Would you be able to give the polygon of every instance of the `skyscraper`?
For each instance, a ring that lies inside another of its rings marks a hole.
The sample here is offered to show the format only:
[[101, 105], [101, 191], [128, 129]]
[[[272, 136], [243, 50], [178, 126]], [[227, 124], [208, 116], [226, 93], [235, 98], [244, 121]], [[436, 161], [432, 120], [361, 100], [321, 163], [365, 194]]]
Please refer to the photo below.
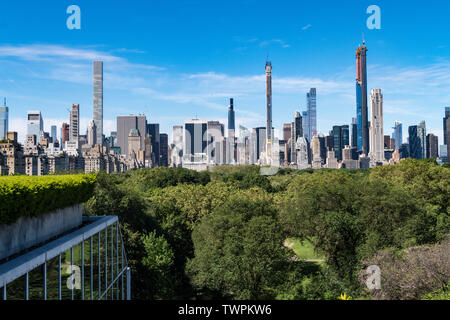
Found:
[[[224, 133], [224, 125], [218, 121], [208, 121], [207, 127], [208, 133], [208, 147], [207, 145], [208, 150], [207, 152], [211, 160], [215, 160], [216, 156], [216, 143], [223, 141]], [[226, 154], [226, 160], [224, 164], [231, 162], [231, 150], [233, 150], [231, 143], [225, 146], [226, 151], [225, 156]], [[234, 137], [234, 128], [232, 131], [228, 130], [229, 137]], [[231, 140], [230, 138], [226, 141]]]
[[57, 126], [53, 125], [51, 127], [51, 134], [52, 142], [55, 143], [57, 139]]
[[449, 142], [448, 144], [450, 137], [450, 127], [449, 123], [450, 115], [450, 107], [446, 107], [445, 110], [445, 116], [443, 119], [443, 121], [444, 145], [449, 145]]
[[8, 131], [9, 113], [9, 109], [6, 105], [6, 99], [5, 97], [3, 106], [0, 106], [0, 140], [4, 140], [6, 137]]
[[230, 100], [230, 104], [228, 110], [228, 137], [234, 139], [235, 135], [235, 119], [234, 102], [232, 97]]
[[261, 153], [266, 151], [266, 136], [267, 138], [266, 132], [266, 128], [264, 127], [257, 127], [256, 129], [255, 127], [256, 134], [255, 138], [256, 138], [255, 142], [256, 148], [256, 160], [259, 160], [261, 156]]
[[438, 158], [438, 137], [433, 134], [428, 134], [427, 137], [427, 141], [426, 158]]
[[165, 133], [161, 133], [160, 136], [160, 156], [159, 165], [163, 167], [168, 167], [168, 135]]
[[147, 130], [150, 135], [151, 139], [152, 153], [153, 167], [157, 167], [160, 166], [160, 142], [161, 144], [160, 137], [160, 128], [159, 124], [155, 123], [149, 123], [147, 126]]
[[366, 56], [367, 48], [363, 40], [363, 45], [358, 47], [356, 54], [356, 63], [357, 67], [356, 86], [357, 121], [358, 129], [358, 150], [363, 152], [366, 156], [369, 154], [369, 134], [368, 117], [367, 94], [367, 81], [366, 60]]
[[304, 136], [308, 139], [309, 142], [311, 142], [313, 136], [317, 134], [317, 115], [316, 94], [316, 88], [311, 88], [309, 92], [307, 94], [307, 112], [308, 118], [307, 116], [308, 126], [308, 132], [305, 132]]
[[357, 148], [358, 144], [358, 140], [357, 133], [358, 135], [357, 124], [357, 120], [356, 118], [352, 118], [352, 124], [351, 141], [351, 145], [353, 148]]
[[88, 140], [88, 144], [92, 147], [96, 145], [97, 143], [96, 138], [97, 140], [97, 130], [95, 122], [92, 120], [88, 128], [88, 134], [87, 136]]
[[70, 137], [70, 128], [69, 124], [65, 123], [63, 123], [61, 129], [61, 145], [63, 146], [64, 143], [68, 141], [69, 141]]
[[[97, 130], [97, 136], [96, 140], [98, 145], [103, 145], [103, 61], [94, 61], [94, 88], [93, 119], [95, 123]], [[143, 138], [145, 131], [141, 132], [141, 138]], [[128, 130], [127, 135], [130, 134]], [[128, 149], [128, 143], [127, 146]]]
[[272, 126], [272, 66], [270, 61], [266, 61], [266, 67], [265, 65], [266, 75], [266, 110], [267, 114], [266, 119], [267, 119], [266, 128], [266, 135], [268, 144], [270, 144], [272, 139], [273, 139]]
[[418, 126], [417, 132], [421, 144], [421, 148], [422, 154], [421, 159], [425, 159], [426, 157], [426, 126], [425, 121], [421, 121]]
[[301, 115], [302, 117], [302, 128], [303, 132], [302, 136], [306, 138], [309, 142], [308, 138], [309, 140], [308, 134], [310, 130], [310, 124], [308, 111], [303, 111]]
[[[128, 140], [129, 134], [132, 129], [138, 129], [140, 134], [141, 141], [140, 145], [145, 146], [144, 140], [146, 135], [141, 133], [147, 133], [147, 123], [146, 118], [143, 114], [138, 116], [117, 116], [117, 141], [116, 146], [121, 148], [121, 155], [129, 155], [128, 144]], [[98, 131], [97, 136], [98, 138]]]
[[35, 135], [37, 140], [41, 139], [40, 138], [40, 132], [44, 130], [43, 123], [43, 119], [40, 111], [28, 111], [27, 116], [27, 135]]
[[297, 152], [295, 151], [296, 145], [298, 138], [303, 137], [304, 135], [303, 121], [302, 116], [301, 116], [299, 111], [296, 111], [295, 115], [294, 116], [294, 122], [292, 122], [291, 139], [291, 162], [296, 163], [297, 163]]
[[370, 139], [370, 144], [371, 148], [370, 150], [369, 157], [376, 162], [382, 162], [385, 160], [384, 151], [384, 144], [383, 121], [383, 96], [380, 89], [372, 89], [371, 94], [371, 116]]
[[418, 132], [418, 125], [408, 126], [408, 130], [409, 138], [408, 136], [409, 151], [409, 155], [411, 158], [418, 159], [422, 159], [423, 157], [422, 143], [421, 143]]
[[336, 159], [340, 161], [342, 160], [342, 151], [345, 147], [345, 146], [349, 145], [349, 126], [347, 125], [343, 125], [341, 126], [333, 126], [332, 135], [333, 133], [333, 143], [335, 154]]
[[290, 123], [286, 123], [288, 124], [283, 124], [283, 139], [285, 142], [285, 155], [284, 155], [287, 162], [290, 162], [291, 160], [291, 153], [292, 147], [291, 138], [293, 125]]
[[395, 141], [395, 148], [396, 150], [400, 149], [401, 146], [403, 142], [402, 131], [402, 123], [398, 121], [396, 121], [394, 127], [393, 126], [394, 131], [392, 135], [392, 137]]
[[79, 104], [73, 104], [70, 112], [70, 116], [69, 139], [72, 142], [78, 142], [79, 134]]
[[446, 159], [448, 160], [448, 155], [450, 155], [450, 111], [450, 107], [446, 107], [445, 110], [445, 116], [443, 120], [444, 140], [444, 145], [448, 146], [447, 147], [447, 155]]
[[184, 143], [183, 158], [191, 162], [195, 162], [196, 155], [203, 156], [201, 155], [206, 155], [207, 149], [207, 121], [199, 120], [196, 119], [194, 120], [185, 121]]

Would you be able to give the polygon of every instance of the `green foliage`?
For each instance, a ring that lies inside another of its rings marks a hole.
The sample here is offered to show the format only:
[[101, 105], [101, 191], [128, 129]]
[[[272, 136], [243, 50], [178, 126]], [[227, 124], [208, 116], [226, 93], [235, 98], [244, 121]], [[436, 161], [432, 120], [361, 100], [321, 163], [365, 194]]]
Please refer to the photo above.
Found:
[[[396, 165], [379, 167], [368, 170], [303, 170], [281, 169], [276, 176], [261, 176], [259, 166], [222, 166], [200, 173], [180, 168], [163, 168], [136, 170], [116, 175], [98, 174], [94, 195], [85, 206], [86, 213], [93, 215], [118, 215], [121, 222], [129, 262], [133, 271], [134, 299], [225, 299], [336, 299], [344, 292], [356, 299], [371, 297], [363, 289], [359, 279], [360, 270], [368, 260], [386, 249], [399, 253], [412, 246], [438, 243], [450, 232], [449, 204], [450, 170], [433, 162], [408, 159]], [[294, 252], [283, 246], [285, 239], [290, 237], [303, 244], [300, 250], [318, 253], [326, 259], [322, 264], [293, 261]], [[401, 277], [391, 283], [404, 281], [398, 264], [392, 264], [392, 274]], [[434, 270], [425, 268], [429, 279], [437, 278]], [[396, 296], [409, 296], [405, 285]], [[443, 265], [436, 262], [433, 266]]]
[[445, 287], [428, 294], [424, 295], [422, 299], [425, 300], [450, 300], [450, 283], [448, 283]]
[[195, 257], [188, 262], [187, 269], [193, 284], [198, 289], [207, 288], [221, 293], [222, 296], [231, 296], [237, 299], [261, 299], [273, 297], [270, 288], [277, 287], [286, 276], [286, 262], [288, 258], [288, 250], [283, 247], [284, 236], [276, 218], [276, 211], [267, 201], [250, 199], [244, 196], [233, 198], [204, 219], [194, 230], [193, 236], [195, 252]]
[[11, 224], [21, 217], [35, 217], [40, 215], [87, 201], [92, 196], [95, 185], [96, 175], [75, 175], [53, 176], [18, 176], [0, 177], [0, 224]]

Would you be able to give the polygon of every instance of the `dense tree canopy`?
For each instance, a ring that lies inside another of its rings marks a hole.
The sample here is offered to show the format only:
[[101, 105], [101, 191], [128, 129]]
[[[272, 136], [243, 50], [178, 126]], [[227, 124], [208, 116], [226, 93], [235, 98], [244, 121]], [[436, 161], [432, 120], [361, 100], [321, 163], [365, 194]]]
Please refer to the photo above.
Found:
[[[396, 165], [379, 167], [368, 170], [302, 170], [282, 169], [274, 176], [262, 176], [258, 166], [230, 166], [216, 167], [210, 172], [197, 172], [179, 168], [162, 168], [138, 170], [116, 175], [99, 174], [93, 197], [85, 204], [85, 213], [92, 215], [119, 215], [129, 263], [133, 273], [133, 299], [196, 299], [219, 298], [242, 299], [336, 299], [344, 292], [355, 298], [375, 298], [392, 297], [389, 287], [375, 294], [367, 291], [359, 275], [369, 262], [378, 261], [396, 275], [406, 266], [393, 258], [397, 253], [420, 252], [445, 240], [450, 232], [450, 168], [429, 161], [405, 160]], [[324, 262], [298, 261], [293, 251], [285, 246], [287, 237], [310, 242], [325, 258]], [[438, 296], [448, 285], [448, 280], [441, 283], [430, 281], [414, 294], [409, 294], [405, 287], [392, 287], [399, 296], [417, 298]], [[432, 278], [439, 268], [426, 273]], [[404, 280], [392, 277], [394, 283]]]

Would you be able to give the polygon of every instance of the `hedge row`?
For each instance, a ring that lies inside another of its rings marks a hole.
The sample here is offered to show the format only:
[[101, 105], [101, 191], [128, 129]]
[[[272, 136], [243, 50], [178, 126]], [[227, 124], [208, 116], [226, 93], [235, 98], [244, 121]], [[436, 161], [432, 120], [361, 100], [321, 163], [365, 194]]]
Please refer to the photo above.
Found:
[[11, 224], [17, 221], [21, 217], [35, 217], [39, 215], [72, 206], [76, 204], [85, 202], [92, 196], [96, 180], [96, 175], [92, 174], [88, 175], [71, 175], [30, 177], [28, 176], [16, 176], [0, 177], [0, 224]]

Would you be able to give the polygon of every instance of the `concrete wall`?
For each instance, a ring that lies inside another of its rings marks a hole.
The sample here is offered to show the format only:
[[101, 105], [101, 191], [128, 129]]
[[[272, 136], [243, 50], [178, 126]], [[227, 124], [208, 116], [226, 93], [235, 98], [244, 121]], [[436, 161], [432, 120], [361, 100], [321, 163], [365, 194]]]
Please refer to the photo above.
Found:
[[26, 217], [22, 217], [15, 223], [11, 225], [0, 225], [0, 260], [1, 260], [28, 248], [35, 246], [65, 232], [75, 228], [82, 224], [82, 205], [79, 204], [72, 207], [70, 207], [36, 217], [30, 218]]

